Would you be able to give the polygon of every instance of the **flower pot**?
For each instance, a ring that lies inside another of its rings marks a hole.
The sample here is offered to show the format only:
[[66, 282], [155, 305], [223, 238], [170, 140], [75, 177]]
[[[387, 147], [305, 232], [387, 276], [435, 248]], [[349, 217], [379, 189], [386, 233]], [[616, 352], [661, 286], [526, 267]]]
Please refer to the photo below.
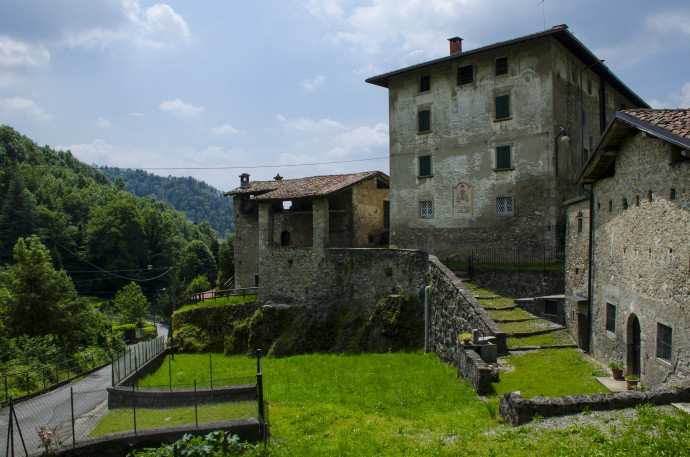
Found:
[[626, 380], [627, 388], [627, 390], [632, 390], [630, 389], [634, 386], [637, 386], [639, 382], [639, 380]]
[[623, 369], [611, 369], [611, 372], [613, 379], [621, 379], [623, 376]]

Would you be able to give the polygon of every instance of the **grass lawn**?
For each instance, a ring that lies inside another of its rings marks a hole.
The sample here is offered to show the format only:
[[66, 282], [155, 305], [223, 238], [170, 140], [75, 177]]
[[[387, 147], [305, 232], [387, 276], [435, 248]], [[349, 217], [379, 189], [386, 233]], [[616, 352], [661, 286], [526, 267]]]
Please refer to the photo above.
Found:
[[185, 311], [187, 310], [206, 307], [226, 305], [228, 304], [245, 303], [245, 302], [258, 300], [258, 295], [246, 295], [245, 297], [239, 296], [222, 297], [209, 299], [192, 304], [186, 305], [175, 311], [178, 312]]
[[[573, 340], [567, 332], [566, 330], [560, 330], [548, 333], [524, 337], [510, 337], [506, 338], [506, 341], [508, 348], [513, 347], [536, 346], [547, 346], [569, 344], [573, 344]], [[502, 324], [501, 329], [502, 327], [507, 324]]]
[[[439, 362], [433, 354], [415, 353], [349, 355], [320, 354], [263, 360], [266, 399], [270, 406], [271, 442], [266, 453], [260, 447], [248, 456], [418, 456], [499, 456], [661, 455], [689, 455], [690, 415], [662, 413], [650, 410], [641, 412], [641, 419], [612, 428], [603, 423], [599, 426], [572, 426], [563, 430], [537, 430], [529, 426], [510, 428], [495, 420], [497, 397], [487, 405], [478, 398], [470, 386], [455, 376], [457, 370]], [[581, 374], [591, 371], [574, 350], [539, 351], [551, 354], [546, 360], [533, 360], [531, 354], [511, 358], [517, 371], [504, 374], [496, 387], [497, 394], [507, 390], [521, 390], [525, 396], [550, 395], [557, 393], [591, 393], [596, 391]], [[254, 373], [257, 361], [240, 356], [226, 357], [214, 357], [214, 373], [226, 366], [234, 372]], [[181, 362], [203, 366], [209, 355], [198, 355], [199, 363], [181, 358]], [[180, 382], [189, 382], [188, 371], [184, 370]], [[520, 377], [521, 371], [531, 371], [533, 376]], [[564, 364], [558, 372], [552, 369], [558, 364]]]
[[523, 310], [520, 308], [513, 308], [515, 309], [497, 310], [487, 310], [487, 312], [491, 318], [495, 320], [514, 319], [520, 319], [531, 318], [536, 317], [528, 312]]
[[501, 323], [500, 328], [507, 333], [519, 333], [543, 330], [556, 327], [557, 325], [545, 319], [537, 319], [528, 321], [514, 322]]

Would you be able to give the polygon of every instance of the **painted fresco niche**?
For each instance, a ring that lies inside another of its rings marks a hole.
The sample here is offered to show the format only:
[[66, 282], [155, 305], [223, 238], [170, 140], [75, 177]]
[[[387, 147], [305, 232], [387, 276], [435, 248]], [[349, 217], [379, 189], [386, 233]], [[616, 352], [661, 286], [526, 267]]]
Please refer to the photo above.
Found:
[[474, 217], [474, 201], [473, 186], [470, 184], [462, 181], [453, 187], [453, 219], [469, 219]]

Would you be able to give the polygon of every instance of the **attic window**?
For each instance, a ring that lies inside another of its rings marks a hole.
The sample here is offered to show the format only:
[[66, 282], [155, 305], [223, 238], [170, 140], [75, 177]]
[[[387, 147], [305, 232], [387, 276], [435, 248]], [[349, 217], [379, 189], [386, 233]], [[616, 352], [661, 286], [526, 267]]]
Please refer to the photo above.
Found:
[[288, 211], [291, 209], [292, 205], [292, 201], [286, 200], [287, 201], [282, 201], [282, 206], [284, 211]]
[[419, 88], [420, 93], [426, 92], [430, 91], [430, 75], [422, 75], [420, 79], [420, 90]]
[[474, 82], [473, 65], [466, 65], [458, 68], [458, 85], [462, 85]]
[[508, 58], [506, 57], [500, 57], [502, 58], [497, 58], [495, 64], [495, 74], [496, 76], [503, 75], [508, 73]]

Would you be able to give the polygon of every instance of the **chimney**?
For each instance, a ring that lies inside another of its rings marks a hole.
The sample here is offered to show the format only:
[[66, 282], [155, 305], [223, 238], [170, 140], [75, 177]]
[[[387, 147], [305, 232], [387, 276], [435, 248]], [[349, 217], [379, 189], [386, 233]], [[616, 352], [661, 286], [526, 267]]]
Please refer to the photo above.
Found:
[[282, 181], [283, 179], [283, 177], [278, 173], [273, 179], [276, 181]]
[[447, 39], [450, 43], [450, 55], [458, 54], [462, 52], [462, 41], [463, 39], [459, 37], [455, 37]]
[[249, 186], [249, 179], [250, 175], [246, 173], [244, 173], [238, 176], [241, 178], [241, 183], [240, 188], [248, 188]]

